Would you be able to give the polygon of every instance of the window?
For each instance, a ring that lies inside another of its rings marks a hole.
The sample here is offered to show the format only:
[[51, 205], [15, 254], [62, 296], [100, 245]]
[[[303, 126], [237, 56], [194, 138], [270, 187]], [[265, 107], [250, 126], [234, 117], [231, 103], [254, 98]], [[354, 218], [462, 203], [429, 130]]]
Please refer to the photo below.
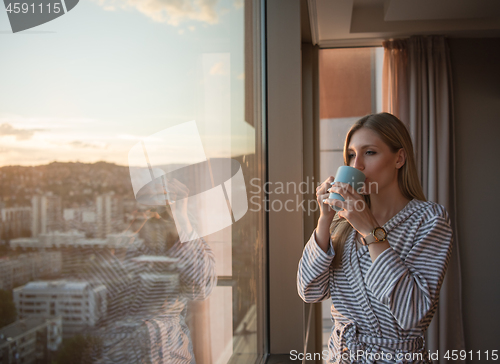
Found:
[[[373, 48], [323, 49], [319, 51], [320, 114], [320, 180], [323, 181], [330, 176], [334, 176], [338, 167], [344, 165], [343, 156], [343, 147], [346, 134], [353, 123], [365, 115], [382, 111], [382, 81], [383, 47]], [[323, 350], [328, 350], [328, 342], [332, 328], [331, 313], [331, 300], [326, 300], [321, 303], [322, 311], [322, 338]]]
[[365, 115], [382, 111], [382, 84], [383, 48], [374, 48], [321, 49], [319, 53], [320, 113], [320, 180], [324, 181], [329, 175], [335, 175], [337, 167], [343, 165], [343, 146], [345, 137], [351, 125], [357, 120]]
[[[0, 61], [2, 72], [0, 124], [9, 131], [0, 135], [0, 175], [7, 177], [8, 186], [0, 191], [0, 202], [4, 208], [28, 207], [31, 215], [25, 223], [31, 234], [29, 240], [17, 233], [12, 239], [19, 247], [33, 249], [33, 259], [19, 260], [20, 265], [40, 264], [32, 280], [54, 281], [45, 287], [37, 286], [37, 299], [43, 302], [53, 299], [66, 308], [88, 305], [91, 317], [112, 317], [125, 308], [140, 307], [126, 318], [144, 326], [152, 334], [162, 336], [165, 315], [183, 316], [176, 333], [169, 332], [169, 337], [158, 337], [157, 343], [173, 338], [175, 343], [188, 348], [190, 339], [197, 363], [254, 363], [263, 356], [266, 328], [265, 320], [264, 209], [250, 211], [248, 204], [250, 194], [251, 184], [264, 184], [261, 77], [261, 0], [184, 1], [167, 3], [155, 0], [145, 8], [142, 3], [106, 0], [79, 2], [68, 14], [26, 32], [24, 38], [8, 34], [0, 40], [3, 57]], [[189, 242], [177, 242], [182, 223], [175, 214], [176, 207], [189, 197], [186, 215], [202, 239], [191, 234]], [[156, 200], [140, 200], [150, 187], [162, 187], [163, 206]], [[126, 319], [109, 325], [109, 330], [130, 325]], [[148, 326], [152, 317], [158, 318], [158, 327]], [[77, 320], [65, 309], [65, 321]], [[51, 301], [50, 312], [55, 315], [55, 304]], [[182, 334], [189, 328], [191, 339]], [[204, 200], [194, 199], [204, 192]], [[165, 197], [173, 206], [165, 207]], [[138, 344], [131, 336], [131, 345]]]

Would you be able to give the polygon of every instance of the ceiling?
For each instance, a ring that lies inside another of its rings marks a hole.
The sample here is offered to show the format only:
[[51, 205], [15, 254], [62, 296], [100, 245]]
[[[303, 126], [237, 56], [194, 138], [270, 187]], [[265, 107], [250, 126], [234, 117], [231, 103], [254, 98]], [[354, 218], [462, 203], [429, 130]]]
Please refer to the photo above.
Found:
[[321, 48], [380, 45], [383, 40], [394, 38], [402, 38], [414, 35], [445, 34], [451, 37], [500, 37], [500, 0], [301, 0], [302, 24], [302, 41], [318, 44]]

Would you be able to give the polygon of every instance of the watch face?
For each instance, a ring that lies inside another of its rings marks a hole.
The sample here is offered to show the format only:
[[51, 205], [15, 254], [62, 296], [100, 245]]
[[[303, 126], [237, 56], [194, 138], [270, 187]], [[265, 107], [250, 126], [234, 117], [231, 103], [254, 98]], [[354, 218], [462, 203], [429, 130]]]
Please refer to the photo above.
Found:
[[385, 239], [386, 235], [386, 232], [381, 228], [377, 228], [374, 233], [375, 237], [379, 240], [381, 240]]

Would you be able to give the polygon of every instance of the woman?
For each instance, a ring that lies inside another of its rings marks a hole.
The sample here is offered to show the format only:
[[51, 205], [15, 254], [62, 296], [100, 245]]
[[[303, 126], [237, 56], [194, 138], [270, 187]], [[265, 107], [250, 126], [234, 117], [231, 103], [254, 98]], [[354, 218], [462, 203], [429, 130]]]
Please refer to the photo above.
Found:
[[[439, 293], [451, 253], [452, 231], [448, 214], [443, 206], [426, 200], [417, 176], [410, 135], [402, 122], [391, 114], [381, 113], [364, 117], [354, 124], [347, 134], [344, 147], [344, 163], [365, 173], [365, 187], [357, 192], [349, 184], [339, 183], [331, 184], [335, 177], [330, 177], [318, 187], [316, 193], [321, 212], [316, 228], [305, 248], [299, 264], [297, 281], [299, 294], [306, 303], [319, 302], [332, 297], [331, 313], [334, 324], [329, 342], [329, 361], [336, 363], [405, 363], [430, 363], [423, 336], [437, 308]], [[340, 193], [346, 201], [328, 199], [329, 192]], [[337, 213], [331, 208], [333, 204], [343, 209]]]
[[[164, 182], [169, 188], [171, 195], [177, 196], [177, 200], [169, 200], [165, 206], [156, 206], [141, 229], [142, 242], [136, 246], [129, 246], [123, 257], [108, 249], [96, 250], [83, 279], [100, 282], [106, 286], [107, 311], [96, 327], [88, 330], [93, 342], [84, 358], [85, 363], [109, 364], [114, 363], [141, 364], [159, 363], [178, 364], [196, 364], [190, 331], [186, 322], [189, 300], [206, 300], [216, 285], [215, 257], [208, 243], [197, 235], [193, 218], [188, 215], [187, 202], [188, 191], [185, 185], [174, 178]], [[174, 212], [177, 219], [174, 223]], [[154, 193], [150, 190], [146, 193]]]

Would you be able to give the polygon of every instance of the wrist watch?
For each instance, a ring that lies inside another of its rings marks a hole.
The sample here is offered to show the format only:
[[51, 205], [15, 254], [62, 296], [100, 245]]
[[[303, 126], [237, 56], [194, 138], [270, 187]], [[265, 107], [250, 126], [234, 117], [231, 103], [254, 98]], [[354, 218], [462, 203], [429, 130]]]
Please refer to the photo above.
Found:
[[382, 227], [375, 227], [371, 233], [361, 240], [365, 243], [362, 245], [371, 245], [369, 244], [385, 241], [387, 237], [387, 233], [385, 229]]

